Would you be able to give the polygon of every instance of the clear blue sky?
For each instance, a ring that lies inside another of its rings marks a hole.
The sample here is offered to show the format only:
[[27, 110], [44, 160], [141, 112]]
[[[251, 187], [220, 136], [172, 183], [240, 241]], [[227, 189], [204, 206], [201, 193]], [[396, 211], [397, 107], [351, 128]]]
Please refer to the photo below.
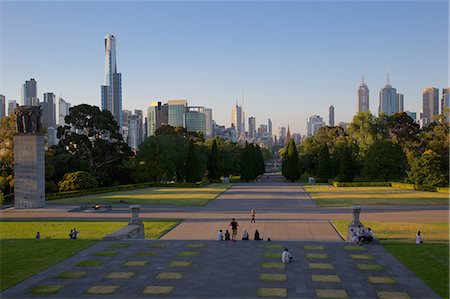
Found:
[[386, 2], [368, 1], [351, 2], [347, 1], [316, 2], [310, 1], [270, 2], [153, 2], [149, 1], [127, 2], [66, 2], [50, 1], [16, 2], [1, 2], [1, 63], [0, 93], [6, 95], [7, 100], [20, 99], [20, 88], [24, 81], [34, 77], [37, 81], [39, 98], [45, 92], [53, 92], [75, 105], [84, 102], [100, 106], [100, 85], [104, 83], [104, 35], [109, 32], [117, 36], [117, 64], [123, 78], [123, 109], [146, 109], [151, 101], [185, 97], [191, 105], [202, 105], [213, 108], [213, 118], [220, 124], [230, 125], [231, 109], [244, 88], [246, 117], [255, 116], [258, 126], [270, 117], [274, 124], [274, 130], [289, 123], [292, 131], [305, 134], [306, 118], [313, 114], [321, 115], [327, 123], [329, 105], [335, 105], [336, 121], [350, 121], [355, 112], [356, 91], [363, 73], [370, 90], [370, 106], [373, 113], [378, 111], [378, 92], [385, 82], [385, 72], [389, 69], [392, 85], [405, 95], [405, 109], [418, 112], [421, 107], [421, 90], [427, 86], [448, 87], [448, 68], [449, 10], [447, 1], [390, 1]]

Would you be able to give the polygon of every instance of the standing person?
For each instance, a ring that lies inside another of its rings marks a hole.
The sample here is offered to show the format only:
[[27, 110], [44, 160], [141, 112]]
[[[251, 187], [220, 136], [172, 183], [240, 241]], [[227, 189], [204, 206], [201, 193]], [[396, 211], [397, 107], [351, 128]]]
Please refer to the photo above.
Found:
[[250, 214], [251, 212], [251, 221], [249, 222], [253, 223], [251, 222], [255, 223], [255, 214], [256, 214], [254, 209], [251, 209]]
[[36, 239], [40, 239], [41, 238], [40, 233], [41, 232], [37, 232], [36, 237]]
[[421, 234], [420, 230], [419, 230], [416, 235], [416, 244], [422, 244], [423, 242], [421, 235]]
[[217, 232], [217, 240], [218, 240], [222, 241], [223, 239], [223, 235], [222, 230], [219, 230], [218, 234]]
[[237, 234], [237, 230], [238, 224], [235, 220], [235, 218], [232, 218], [232, 222], [231, 220], [230, 225], [232, 229], [232, 240], [235, 241], [236, 241]]
[[72, 228], [69, 234], [69, 238], [72, 239], [73, 239], [73, 231]]
[[282, 262], [285, 263], [292, 262], [293, 256], [289, 253], [287, 248], [285, 248], [285, 249], [282, 253]]
[[77, 234], [80, 232], [78, 231], [74, 228], [72, 233], [73, 239], [77, 239]]

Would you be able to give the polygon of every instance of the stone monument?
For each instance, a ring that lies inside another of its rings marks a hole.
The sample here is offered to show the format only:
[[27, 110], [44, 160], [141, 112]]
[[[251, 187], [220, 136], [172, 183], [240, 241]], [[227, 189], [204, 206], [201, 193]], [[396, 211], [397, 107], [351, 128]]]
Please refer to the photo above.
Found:
[[354, 206], [352, 209], [352, 221], [348, 226], [347, 236], [347, 240], [352, 240], [352, 234], [351, 230], [355, 231], [356, 232], [358, 228], [359, 225], [361, 225], [361, 227], [364, 227], [362, 223], [360, 221], [360, 217], [361, 207], [357, 206]]
[[17, 133], [14, 137], [14, 205], [16, 209], [24, 209], [41, 208], [45, 206], [45, 164], [44, 137], [42, 133], [41, 115], [42, 111], [38, 106], [18, 106], [15, 111], [17, 128]]

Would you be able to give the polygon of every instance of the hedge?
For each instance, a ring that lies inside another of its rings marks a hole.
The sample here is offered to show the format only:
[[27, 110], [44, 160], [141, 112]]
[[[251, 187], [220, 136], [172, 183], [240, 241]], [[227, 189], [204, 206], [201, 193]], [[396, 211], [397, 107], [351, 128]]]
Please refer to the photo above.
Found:
[[333, 181], [333, 183], [332, 183], [334, 187], [391, 187], [391, 183], [389, 182], [341, 182]]
[[201, 187], [209, 183], [206, 181], [195, 183], [144, 183], [123, 185], [107, 187], [82, 190], [62, 192], [46, 194], [46, 200], [53, 200], [71, 197], [76, 197], [80, 196], [104, 193], [121, 191], [153, 187], [177, 187], [186, 188]]
[[438, 187], [422, 185], [417, 185], [405, 183], [395, 182], [342, 182], [332, 181], [333, 187], [389, 187], [405, 189], [413, 190], [417, 190], [433, 192], [449, 193], [450, 190], [449, 187]]

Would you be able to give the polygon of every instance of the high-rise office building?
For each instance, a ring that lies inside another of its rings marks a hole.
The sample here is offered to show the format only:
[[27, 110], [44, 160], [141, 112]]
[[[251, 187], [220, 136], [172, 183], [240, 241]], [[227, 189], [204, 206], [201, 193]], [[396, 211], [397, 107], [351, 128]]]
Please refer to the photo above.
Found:
[[138, 122], [137, 140], [139, 146], [144, 140], [144, 130], [143, 126], [144, 118], [143, 111], [141, 110], [134, 110], [134, 115], [136, 115], [139, 117]]
[[140, 143], [139, 140], [139, 124], [141, 119], [139, 115], [132, 115], [128, 118], [127, 131], [127, 143], [130, 147], [131, 149], [135, 151], [137, 150]]
[[272, 122], [270, 118], [268, 120], [267, 130], [268, 128], [268, 132], [271, 136], [272, 134]]
[[284, 127], [279, 127], [278, 130], [278, 141], [279, 145], [284, 146], [286, 138], [286, 128]]
[[6, 117], [6, 97], [4, 95], [0, 94], [0, 118], [4, 117], [5, 115]]
[[213, 135], [213, 124], [212, 113], [212, 109], [210, 108], [204, 108], [204, 113], [206, 117], [205, 137], [206, 138], [211, 138]]
[[236, 104], [232, 109], [232, 115], [231, 122], [234, 127], [236, 131], [236, 139], [238, 139], [238, 140], [243, 138], [245, 134], [245, 115], [242, 106], [240, 106]]
[[405, 111], [406, 114], [414, 120], [414, 122], [417, 122], [417, 113], [415, 112]]
[[13, 100], [9, 100], [11, 101], [8, 101], [8, 116], [10, 116], [14, 115], [16, 107], [17, 107], [17, 101]]
[[23, 105], [34, 106], [39, 106], [39, 101], [37, 95], [37, 83], [34, 78], [29, 79], [31, 80], [25, 81], [25, 82], [22, 87], [22, 103]]
[[380, 116], [380, 113], [383, 113], [389, 116], [399, 111], [398, 106], [397, 92], [396, 89], [391, 86], [389, 80], [389, 74], [387, 74], [386, 77], [386, 85], [380, 90], [379, 97], [379, 107], [378, 111]]
[[356, 105], [356, 113], [362, 112], [366, 112], [370, 110], [369, 105], [369, 91], [368, 87], [365, 83], [364, 81], [364, 77], [362, 77], [361, 83], [358, 89], [356, 94], [357, 98]]
[[185, 114], [187, 110], [187, 100], [168, 100], [168, 124], [171, 126], [175, 127], [180, 126], [185, 127], [184, 121], [185, 117]]
[[329, 110], [329, 126], [334, 127], [335, 123], [335, 110], [333, 105], [330, 105]]
[[192, 107], [187, 107], [187, 110], [184, 115], [185, 119], [184, 121], [186, 130], [189, 132], [202, 132], [204, 135], [206, 131], [206, 116], [204, 113], [204, 107], [198, 106], [190, 106]]
[[56, 98], [54, 93], [48, 92], [50, 93], [44, 93], [44, 99], [42, 103], [41, 102], [42, 116], [42, 121], [44, 126], [48, 128], [51, 127], [55, 128], [56, 126]]
[[248, 136], [251, 140], [255, 140], [256, 138], [256, 121], [255, 117], [250, 117], [248, 120]]
[[122, 127], [126, 127], [128, 126], [129, 118], [132, 115], [132, 111], [128, 110], [124, 110], [126, 109], [122, 110], [121, 115], [122, 113], [122, 123], [120, 124], [118, 124]]
[[69, 110], [71, 106], [71, 104], [67, 102], [61, 97], [60, 97], [58, 101], [58, 117], [57, 124], [61, 126], [64, 126], [65, 124], [65, 119], [64, 121], [65, 116], [69, 114]]
[[154, 136], [157, 129], [164, 125], [168, 125], [168, 104], [166, 104], [162, 105], [162, 103], [158, 101], [153, 101], [155, 102], [151, 102], [150, 106], [147, 111], [147, 131], [148, 137], [153, 136]]
[[440, 113], [445, 115], [447, 121], [450, 121], [449, 115], [450, 111], [450, 88], [443, 88], [442, 91], [441, 107], [441, 111]]
[[101, 106], [102, 110], [109, 110], [112, 114], [120, 127], [122, 124], [122, 80], [121, 73], [117, 73], [116, 52], [116, 39], [114, 35], [108, 34], [104, 37], [105, 49], [105, 85], [101, 85]]
[[325, 125], [323, 118], [317, 115], [311, 115], [307, 120], [307, 136], [309, 137], [317, 133], [319, 128]]
[[423, 89], [422, 115], [421, 120], [421, 126], [425, 126], [433, 122], [434, 115], [435, 116], [439, 114], [439, 92], [438, 88], [431, 87]]
[[404, 95], [399, 93], [397, 93], [397, 102], [398, 110], [397, 112], [399, 113], [404, 112]]

